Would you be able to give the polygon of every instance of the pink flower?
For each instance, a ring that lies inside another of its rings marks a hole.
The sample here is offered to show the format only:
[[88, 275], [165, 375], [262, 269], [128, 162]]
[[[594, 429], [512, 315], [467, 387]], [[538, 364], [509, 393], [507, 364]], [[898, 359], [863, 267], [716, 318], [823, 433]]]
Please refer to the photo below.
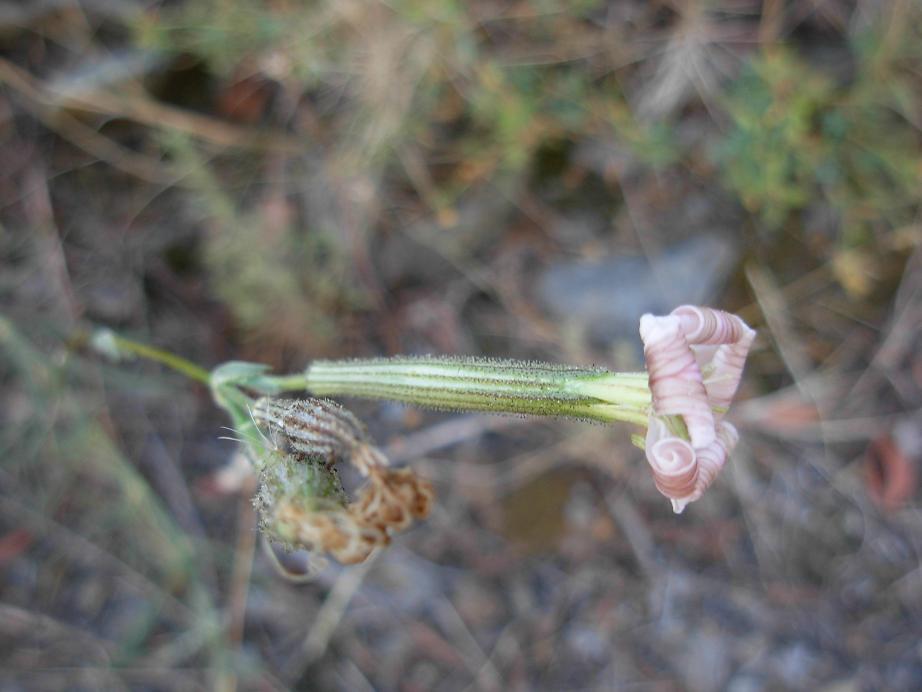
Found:
[[[653, 471], [655, 484], [661, 493], [672, 500], [674, 511], [679, 514], [687, 504], [700, 498], [716, 477], [738, 440], [736, 429], [722, 419], [738, 387], [747, 355], [756, 333], [738, 317], [719, 310], [686, 305], [677, 308], [668, 316], [642, 315], [640, 326], [653, 402], [646, 441], [646, 455]], [[690, 441], [672, 433], [664, 420], [665, 416], [679, 416], [684, 421]]]
[[739, 384], [748, 352], [756, 335], [755, 331], [736, 315], [713, 309], [684, 305], [675, 309], [672, 314], [681, 320], [681, 328], [693, 352], [698, 356], [709, 352], [703, 346], [716, 346], [710, 361], [703, 364], [699, 361], [705, 376], [703, 383], [711, 406], [718, 409], [717, 418], [721, 418], [730, 404]]
[[659, 317], [647, 314], [642, 316], [640, 322], [640, 332], [644, 345], [645, 357], [655, 413], [662, 416], [679, 415], [683, 417], [694, 447], [703, 447], [713, 441], [715, 434], [715, 423], [711, 405], [708, 400], [700, 368], [683, 332], [681, 319], [674, 315]]

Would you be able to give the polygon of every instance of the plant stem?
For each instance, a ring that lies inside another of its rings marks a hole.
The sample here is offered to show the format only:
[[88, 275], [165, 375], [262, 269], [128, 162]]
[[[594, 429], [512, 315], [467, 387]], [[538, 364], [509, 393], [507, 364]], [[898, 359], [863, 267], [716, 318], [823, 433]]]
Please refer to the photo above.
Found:
[[[338, 361], [315, 361], [306, 370], [300, 384], [316, 395], [351, 396], [394, 400], [442, 410], [473, 411], [565, 417], [606, 422], [623, 421], [646, 425], [651, 402], [646, 373], [615, 373], [602, 369], [505, 360], [491, 360], [450, 357], [397, 357], [385, 359]], [[293, 376], [286, 384], [293, 386], [298, 382]]]
[[111, 337], [118, 349], [162, 364], [196, 381], [208, 385], [210, 381], [210, 375], [208, 371], [186, 359], [167, 351], [119, 336], [113, 333]]

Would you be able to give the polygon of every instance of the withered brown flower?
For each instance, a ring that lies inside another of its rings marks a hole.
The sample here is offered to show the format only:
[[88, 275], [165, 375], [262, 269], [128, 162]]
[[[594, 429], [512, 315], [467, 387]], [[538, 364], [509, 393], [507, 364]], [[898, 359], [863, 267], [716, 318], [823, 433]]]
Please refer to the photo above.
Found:
[[418, 477], [410, 468], [395, 469], [383, 468], [373, 468], [370, 472], [368, 483], [361, 489], [358, 500], [352, 505], [355, 511], [365, 521], [386, 530], [400, 531], [406, 529], [414, 519], [425, 518], [429, 514], [434, 498], [434, 490], [431, 483]]
[[283, 501], [274, 510], [274, 526], [277, 534], [292, 544], [320, 553], [327, 553], [343, 564], [352, 564], [364, 562], [375, 548], [387, 545], [390, 539], [386, 531], [380, 527], [366, 522], [348, 507], [307, 508], [303, 503]]
[[[376, 547], [386, 545], [392, 533], [408, 528], [414, 520], [428, 516], [434, 497], [433, 485], [418, 477], [410, 468], [390, 469], [388, 459], [370, 440], [364, 427], [348, 410], [331, 401], [316, 399], [283, 400], [266, 398], [257, 401], [252, 417], [267, 431], [269, 437], [278, 447], [270, 464], [264, 462], [257, 500], [266, 528], [271, 535], [288, 544], [331, 555], [344, 564], [364, 561]], [[336, 490], [317, 484], [318, 477], [339, 484], [335, 461], [348, 461], [366, 478], [356, 501], [349, 503], [340, 484]]]

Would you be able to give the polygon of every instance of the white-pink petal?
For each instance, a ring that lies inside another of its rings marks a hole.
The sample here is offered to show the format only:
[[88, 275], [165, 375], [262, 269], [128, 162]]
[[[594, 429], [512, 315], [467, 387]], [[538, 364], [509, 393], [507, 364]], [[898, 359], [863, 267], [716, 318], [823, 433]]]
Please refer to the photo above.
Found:
[[698, 473], [693, 499], [697, 500], [710, 486], [725, 464], [729, 456], [739, 439], [737, 429], [728, 422], [719, 422], [717, 429], [717, 436], [714, 442], [706, 448], [697, 451]]
[[[712, 406], [725, 410], [729, 407], [739, 386], [748, 352], [756, 335], [755, 331], [747, 327], [746, 331], [736, 343], [721, 345], [717, 350], [711, 362], [710, 372], [704, 382], [705, 389]], [[723, 412], [716, 416], [722, 418]]]
[[727, 312], [710, 308], [690, 305], [682, 305], [673, 310], [671, 314], [679, 319], [682, 331], [690, 345], [709, 344], [731, 344], [740, 341], [746, 332], [752, 331], [740, 317]]
[[650, 387], [655, 412], [660, 415], [680, 415], [685, 422], [693, 447], [703, 447], [711, 443], [715, 436], [715, 421], [703, 382], [701, 372], [681, 328], [680, 318], [673, 316], [657, 317], [649, 314], [642, 316], [640, 323], [640, 334], [643, 341]]
[[680, 513], [696, 491], [698, 476], [698, 465], [695, 451], [689, 442], [671, 434], [662, 420], [654, 416], [650, 416], [645, 443], [645, 454], [652, 471], [655, 485], [659, 492], [671, 500], [675, 513]]
[[[687, 504], [700, 498], [722, 469], [738, 440], [737, 430], [722, 419], [738, 388], [747, 356], [756, 334], [741, 318], [723, 311], [683, 304], [667, 316], [643, 315], [640, 325], [653, 403], [646, 440], [646, 455], [652, 469], [656, 488], [671, 501], [675, 512], [680, 513]], [[660, 416], [681, 416], [687, 426], [690, 443], [670, 432]]]

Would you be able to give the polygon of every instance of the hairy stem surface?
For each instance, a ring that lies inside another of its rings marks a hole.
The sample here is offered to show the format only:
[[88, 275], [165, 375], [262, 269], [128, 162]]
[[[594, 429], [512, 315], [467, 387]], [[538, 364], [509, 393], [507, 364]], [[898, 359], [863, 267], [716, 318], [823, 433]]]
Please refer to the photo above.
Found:
[[398, 357], [385, 359], [313, 362], [304, 373], [304, 386], [316, 395], [349, 396], [393, 400], [441, 410], [471, 411], [565, 417], [605, 422], [624, 421], [645, 424], [651, 400], [645, 373], [615, 373], [602, 369], [507, 360], [474, 359], [451, 357]]

